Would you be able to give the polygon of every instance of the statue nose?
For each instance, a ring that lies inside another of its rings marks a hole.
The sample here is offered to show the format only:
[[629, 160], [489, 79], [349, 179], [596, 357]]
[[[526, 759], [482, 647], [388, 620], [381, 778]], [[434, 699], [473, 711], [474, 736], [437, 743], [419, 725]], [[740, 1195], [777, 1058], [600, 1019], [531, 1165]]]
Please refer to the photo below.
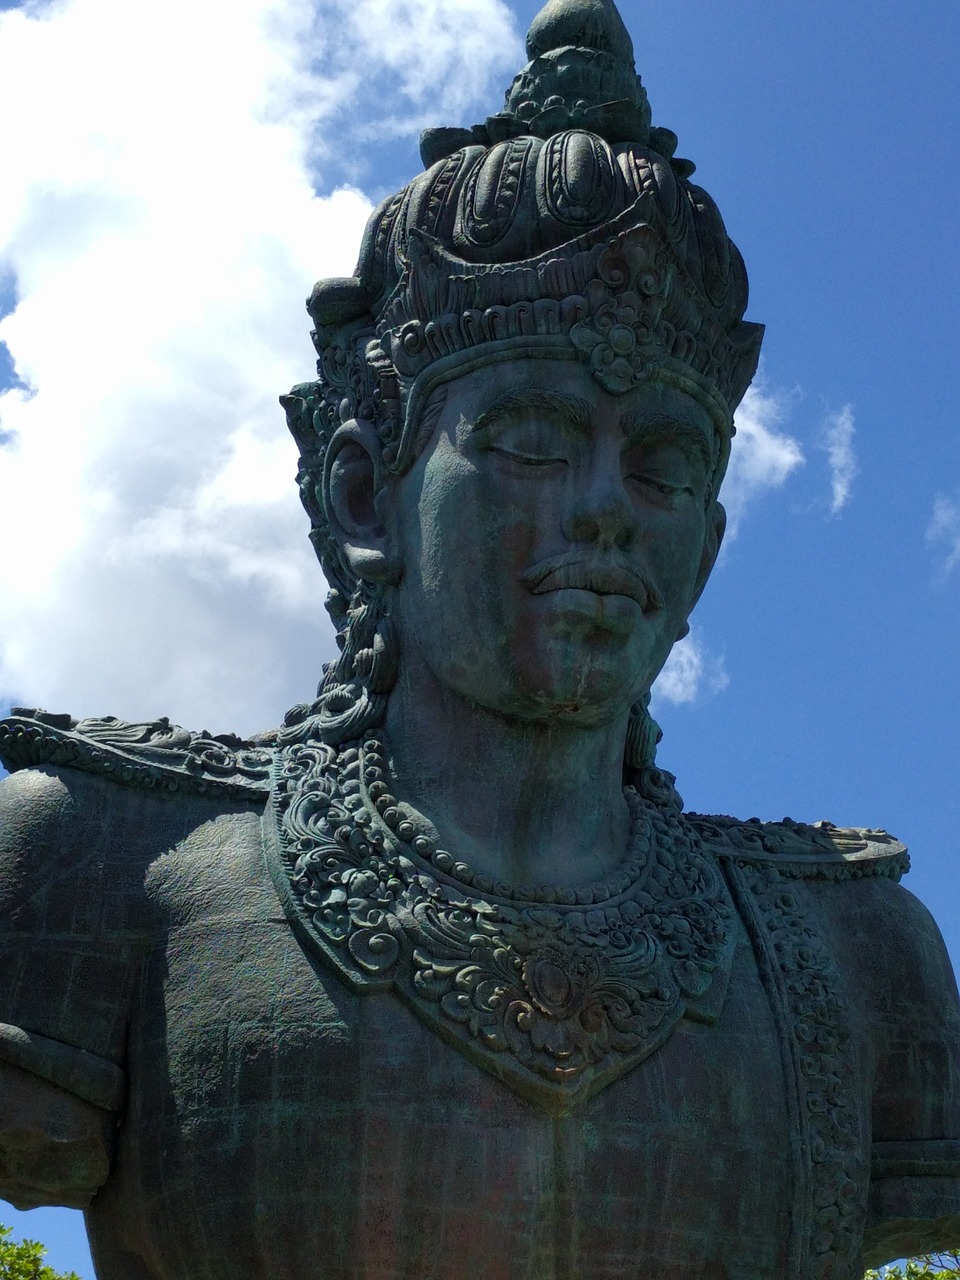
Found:
[[594, 477], [591, 486], [579, 495], [564, 524], [564, 533], [572, 542], [594, 544], [601, 548], [625, 550], [632, 544], [636, 528], [636, 515], [617, 468], [616, 478]]

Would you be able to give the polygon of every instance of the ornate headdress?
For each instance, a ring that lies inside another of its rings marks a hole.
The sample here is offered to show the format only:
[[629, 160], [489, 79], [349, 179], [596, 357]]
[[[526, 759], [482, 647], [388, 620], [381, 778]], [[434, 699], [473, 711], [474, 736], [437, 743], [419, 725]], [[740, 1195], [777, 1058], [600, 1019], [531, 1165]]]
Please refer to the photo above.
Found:
[[342, 630], [358, 586], [329, 531], [321, 487], [325, 449], [339, 425], [356, 417], [376, 424], [384, 470], [400, 474], [412, 463], [422, 439], [422, 412], [434, 390], [450, 379], [489, 361], [529, 356], [583, 360], [606, 391], [617, 394], [649, 381], [677, 385], [702, 402], [716, 423], [716, 479], [725, 469], [735, 410], [756, 369], [763, 327], [742, 320], [747, 301], [746, 270], [711, 198], [689, 180], [695, 166], [675, 157], [676, 135], [652, 125], [647, 95], [635, 71], [632, 43], [612, 0], [549, 0], [526, 36], [529, 61], [508, 90], [503, 110], [470, 129], [427, 130], [420, 142], [426, 171], [376, 209], [368, 224], [354, 277], [319, 281], [306, 305], [314, 321], [319, 379], [283, 397], [291, 430], [301, 450], [300, 494], [313, 523], [312, 538], [332, 588], [330, 611]]

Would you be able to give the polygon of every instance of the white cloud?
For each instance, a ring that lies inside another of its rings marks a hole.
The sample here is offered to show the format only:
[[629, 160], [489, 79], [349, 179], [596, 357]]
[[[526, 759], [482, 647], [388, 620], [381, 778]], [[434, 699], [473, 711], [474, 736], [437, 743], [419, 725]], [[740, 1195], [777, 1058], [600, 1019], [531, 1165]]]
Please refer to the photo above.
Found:
[[692, 703], [705, 696], [714, 695], [723, 691], [730, 684], [723, 657], [711, 653], [697, 630], [693, 628], [689, 635], [675, 644], [653, 688], [652, 704], [655, 715], [657, 702], [661, 700], [677, 705]]
[[927, 541], [932, 544], [938, 544], [941, 552], [945, 551], [943, 566], [944, 577], [960, 565], [960, 489], [955, 496], [951, 497], [941, 494], [935, 498], [931, 519], [926, 532]]
[[853, 481], [858, 473], [859, 469], [853, 445], [855, 430], [852, 406], [848, 405], [837, 413], [828, 416], [822, 425], [822, 446], [828, 454], [831, 485], [831, 514], [835, 515], [845, 506], [849, 498]]
[[[786, 395], [766, 390], [762, 378], [758, 379], [748, 390], [735, 416], [736, 432], [732, 443], [731, 456], [721, 495], [728, 516], [725, 543], [735, 538], [751, 504], [770, 490], [780, 488], [805, 461], [802, 447], [796, 439], [779, 429], [787, 414], [789, 400]], [[730, 684], [723, 657], [712, 653], [695, 627], [688, 636], [675, 645], [653, 689], [654, 707], [659, 699], [677, 705], [690, 704], [723, 691]]]
[[[519, 33], [512, 34], [506, 6], [485, 0], [361, 0], [341, 6], [341, 47], [365, 49], [366, 66], [381, 69], [355, 87], [368, 107], [366, 135], [404, 132], [416, 134], [423, 127], [456, 123], [474, 113], [477, 122], [486, 116], [511, 77], [525, 60]], [[491, 98], [488, 85], [491, 63], [500, 60], [507, 74], [502, 84], [498, 83]], [[396, 93], [385, 95], [382, 90], [384, 72], [395, 80]]]
[[354, 188], [315, 195], [345, 173], [332, 156], [354, 153], [387, 102], [395, 117], [386, 127], [450, 122], [484, 109], [517, 61], [518, 39], [502, 0], [320, 0], [170, 0], [158, 7], [117, 0], [56, 0], [40, 9], [0, 12], [0, 174], [0, 276], [13, 275], [20, 303], [0, 327], [27, 387], [0, 395], [0, 477], [6, 546], [0, 561], [0, 696], [82, 714], [169, 715], [193, 726], [251, 731], [275, 720], [287, 704], [308, 695], [333, 644], [321, 605], [326, 589], [309, 545], [293, 482], [297, 457], [275, 397], [313, 372], [304, 298], [316, 277], [350, 272], [371, 200]]
[[805, 462], [804, 455], [797, 440], [777, 429], [785, 416], [786, 402], [784, 397], [765, 390], [761, 381], [750, 387], [735, 415], [736, 433], [733, 440], [730, 462], [721, 495], [728, 517], [726, 540], [736, 538], [741, 523], [751, 502], [770, 489], [782, 487], [791, 474]]

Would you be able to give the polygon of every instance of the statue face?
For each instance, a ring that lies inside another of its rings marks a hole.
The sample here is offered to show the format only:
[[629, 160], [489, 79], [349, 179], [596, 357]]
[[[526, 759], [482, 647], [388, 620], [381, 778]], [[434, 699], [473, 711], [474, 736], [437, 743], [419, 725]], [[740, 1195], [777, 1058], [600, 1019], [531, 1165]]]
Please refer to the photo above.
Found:
[[526, 359], [478, 369], [449, 384], [433, 438], [387, 502], [386, 529], [402, 574], [391, 611], [399, 628], [403, 668], [414, 683], [427, 679], [490, 710], [525, 719], [571, 718], [588, 726], [614, 720], [648, 689], [682, 629], [716, 556], [723, 514], [706, 500], [714, 427], [706, 411], [684, 392], [656, 384], [616, 397], [602, 390], [578, 361]]

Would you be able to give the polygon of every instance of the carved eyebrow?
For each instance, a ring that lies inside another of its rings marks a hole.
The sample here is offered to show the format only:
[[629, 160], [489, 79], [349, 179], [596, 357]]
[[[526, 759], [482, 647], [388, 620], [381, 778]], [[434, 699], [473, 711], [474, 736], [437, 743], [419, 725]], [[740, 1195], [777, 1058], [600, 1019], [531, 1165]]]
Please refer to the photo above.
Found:
[[699, 453], [709, 473], [715, 462], [713, 441], [708, 439], [704, 432], [691, 424], [667, 415], [636, 415], [624, 414], [621, 420], [623, 435], [633, 443], [639, 444], [651, 438], [661, 437], [684, 448], [686, 452], [694, 451]]
[[591, 431], [593, 411], [589, 401], [580, 397], [539, 388], [522, 388], [506, 393], [485, 409], [469, 427], [470, 433], [489, 428], [520, 410], [545, 410], [585, 436]]

